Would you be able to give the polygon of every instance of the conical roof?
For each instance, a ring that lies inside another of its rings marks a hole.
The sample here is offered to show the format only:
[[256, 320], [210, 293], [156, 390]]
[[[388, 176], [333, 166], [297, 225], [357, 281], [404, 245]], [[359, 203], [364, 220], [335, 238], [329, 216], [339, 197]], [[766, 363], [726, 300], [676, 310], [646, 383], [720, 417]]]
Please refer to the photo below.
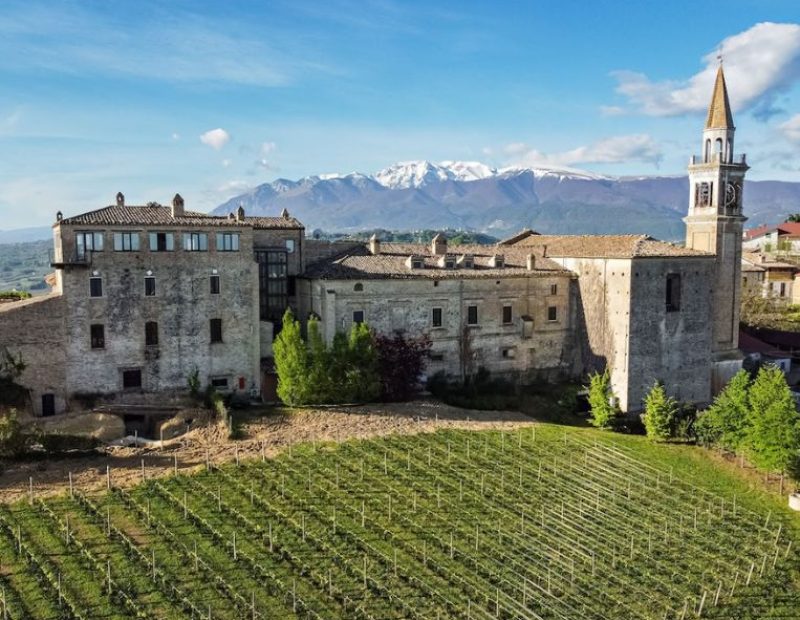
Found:
[[705, 129], [733, 129], [734, 125], [722, 66], [720, 64], [716, 77], [712, 99], [708, 111]]

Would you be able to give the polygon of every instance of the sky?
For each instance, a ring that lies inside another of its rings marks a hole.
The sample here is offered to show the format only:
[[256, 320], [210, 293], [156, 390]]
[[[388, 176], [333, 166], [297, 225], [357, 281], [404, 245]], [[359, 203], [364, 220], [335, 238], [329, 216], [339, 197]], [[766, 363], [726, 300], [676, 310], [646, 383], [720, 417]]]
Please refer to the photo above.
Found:
[[0, 230], [52, 224], [57, 210], [70, 215], [106, 206], [120, 190], [130, 204], [166, 203], [179, 191], [191, 210], [207, 211], [244, 190], [275, 179], [357, 171], [370, 174], [401, 160], [474, 160], [498, 167], [521, 165], [581, 169], [612, 175], [683, 175], [690, 154], [699, 152], [701, 131], [721, 53], [737, 128], [737, 151], [748, 153], [749, 178], [800, 181], [800, 10], [797, 0], [668, 1], [582, 0], [500, 2], [385, 0], [133, 1], [1, 0], [0, 21]]

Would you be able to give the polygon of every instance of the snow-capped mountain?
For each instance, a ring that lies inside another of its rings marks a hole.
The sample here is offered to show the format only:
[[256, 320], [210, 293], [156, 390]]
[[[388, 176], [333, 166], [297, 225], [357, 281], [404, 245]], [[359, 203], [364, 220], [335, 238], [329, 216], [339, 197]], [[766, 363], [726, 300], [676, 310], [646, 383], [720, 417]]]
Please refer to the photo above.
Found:
[[[610, 177], [580, 170], [515, 167], [497, 169], [479, 162], [463, 161], [409, 161], [395, 164], [375, 173], [322, 174], [295, 180], [280, 179], [257, 186], [214, 209], [215, 214], [228, 214], [241, 204], [249, 215], [277, 215], [284, 208], [304, 222], [308, 230], [345, 231], [376, 228], [398, 229], [447, 228], [471, 229], [501, 237], [527, 227], [543, 232], [569, 234], [620, 233], [646, 233], [662, 239], [682, 239], [684, 234], [682, 219], [686, 213], [689, 191], [687, 177]], [[757, 181], [745, 184], [745, 212], [750, 219], [748, 226], [781, 221], [787, 213], [800, 211], [800, 183]]]

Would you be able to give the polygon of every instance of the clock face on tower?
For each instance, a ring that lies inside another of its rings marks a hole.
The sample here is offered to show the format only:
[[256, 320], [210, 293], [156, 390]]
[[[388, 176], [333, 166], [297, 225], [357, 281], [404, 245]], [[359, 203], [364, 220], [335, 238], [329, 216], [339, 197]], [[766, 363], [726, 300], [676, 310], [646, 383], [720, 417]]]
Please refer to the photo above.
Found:
[[734, 206], [737, 204], [739, 193], [739, 189], [737, 185], [733, 183], [727, 182], [725, 190], [725, 206]]

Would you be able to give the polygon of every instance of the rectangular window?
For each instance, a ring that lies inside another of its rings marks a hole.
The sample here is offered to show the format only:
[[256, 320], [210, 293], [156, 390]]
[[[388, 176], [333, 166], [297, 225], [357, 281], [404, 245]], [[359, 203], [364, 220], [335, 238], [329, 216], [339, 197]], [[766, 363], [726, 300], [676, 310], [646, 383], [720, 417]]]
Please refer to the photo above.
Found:
[[83, 259], [87, 257], [89, 253], [103, 250], [103, 233], [99, 232], [88, 232], [85, 231], [76, 233], [76, 257], [79, 259]]
[[558, 285], [556, 284], [551, 284], [550, 289], [550, 294], [553, 295], [557, 295], [558, 291]]
[[295, 241], [292, 239], [288, 239], [285, 241], [285, 245], [287, 253], [294, 253], [295, 249]]
[[216, 250], [219, 252], [224, 252], [239, 251], [239, 233], [216, 233]]
[[144, 278], [145, 286], [145, 296], [155, 296], [156, 292], [156, 278], [152, 276], [148, 276]]
[[105, 348], [104, 328], [104, 324], [92, 324], [90, 327], [90, 340], [92, 349], [101, 349]]
[[210, 320], [210, 343], [219, 343], [223, 342], [222, 331], [222, 319], [214, 318]]
[[174, 233], [160, 232], [149, 232], [149, 248], [151, 252], [159, 252], [174, 251]]
[[146, 346], [157, 346], [159, 342], [158, 333], [158, 326], [157, 322], [151, 321], [145, 323], [145, 342]]
[[434, 362], [440, 362], [444, 361], [444, 354], [442, 353], [435, 353], [433, 352], [429, 354], [429, 359]]
[[432, 308], [432, 327], [442, 327], [442, 308]]
[[786, 295], [786, 285], [785, 283], [781, 283], [780, 286], [780, 297], [785, 297]]
[[[259, 269], [259, 297], [260, 319], [264, 321], [271, 321], [278, 326], [288, 305], [287, 253], [282, 250], [266, 250], [254, 252]], [[279, 327], [275, 331], [276, 335]]]
[[516, 347], [505, 347], [501, 349], [501, 357], [504, 359], [514, 359], [516, 356]]
[[353, 312], [353, 323], [357, 323], [356, 324], [365, 322], [364, 321], [364, 311], [362, 310], [357, 310]]
[[114, 251], [137, 251], [140, 249], [139, 242], [139, 234], [134, 232], [115, 232], [113, 235], [113, 245]]
[[102, 278], [98, 277], [90, 277], [90, 297], [102, 297]]
[[557, 307], [555, 306], [549, 306], [547, 312], [547, 320], [553, 322], [558, 320], [558, 314]]
[[472, 305], [467, 307], [467, 325], [478, 325], [478, 305]]
[[502, 322], [507, 325], [513, 323], [512, 306], [510, 305], [504, 305], [502, 309]]
[[184, 249], [186, 251], [208, 251], [208, 237], [207, 233], [183, 233]]
[[210, 275], [210, 293], [215, 295], [220, 294], [220, 275]]
[[216, 377], [211, 379], [211, 384], [214, 388], [227, 389], [229, 385], [228, 378], [224, 377]]
[[136, 389], [142, 387], [141, 369], [130, 369], [122, 371], [123, 389]]
[[666, 277], [666, 311], [669, 312], [680, 311], [680, 306], [681, 284], [680, 274], [668, 274]]

